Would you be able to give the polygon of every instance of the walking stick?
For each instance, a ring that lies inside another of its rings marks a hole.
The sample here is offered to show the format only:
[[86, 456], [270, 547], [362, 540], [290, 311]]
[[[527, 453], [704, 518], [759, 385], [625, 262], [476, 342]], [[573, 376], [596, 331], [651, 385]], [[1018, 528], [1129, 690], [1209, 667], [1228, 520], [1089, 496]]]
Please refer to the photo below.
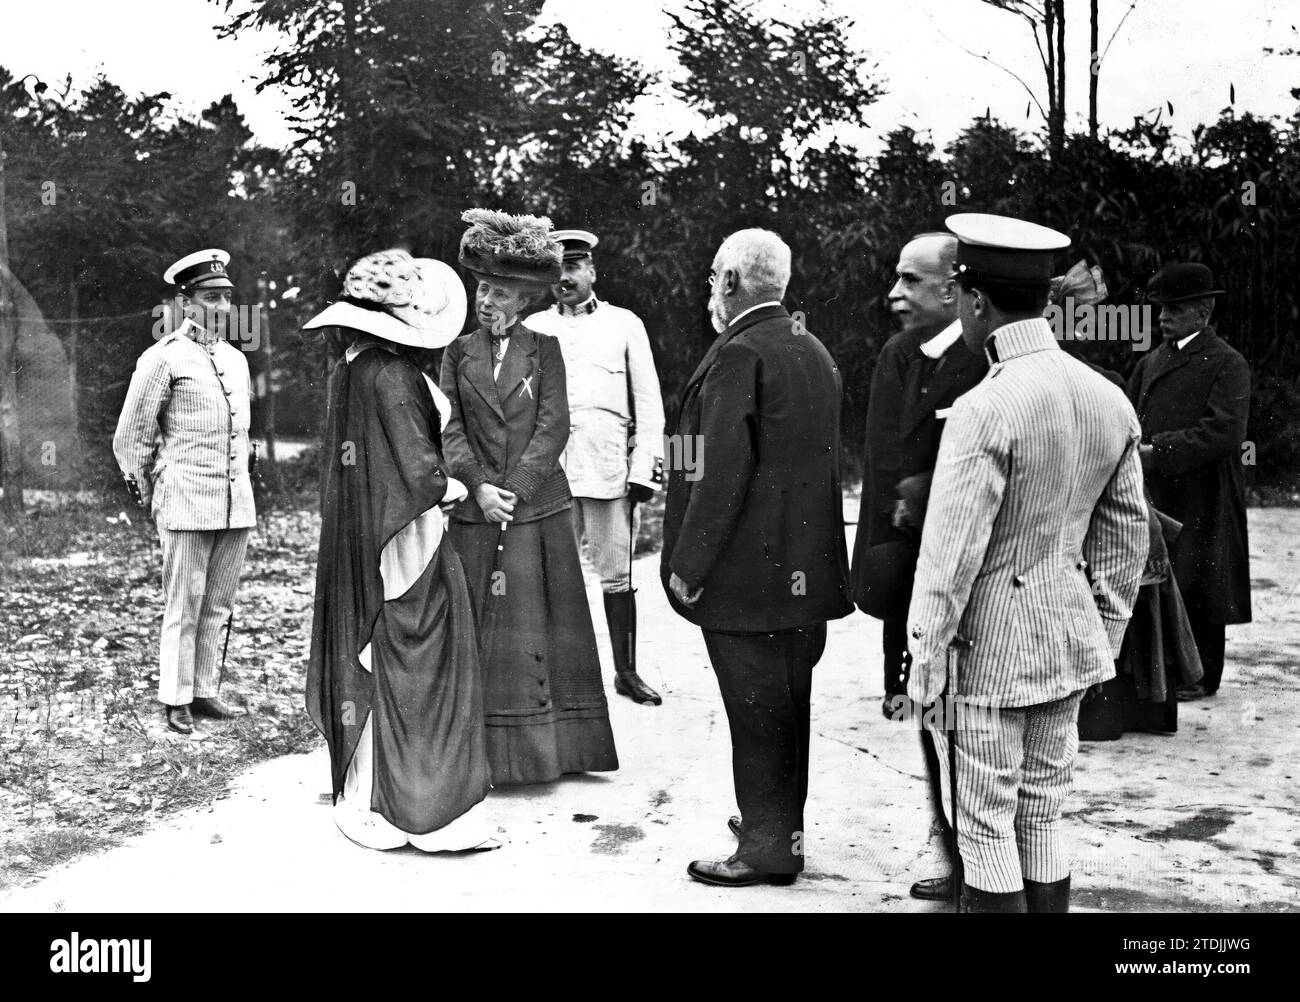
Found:
[[947, 651], [947, 683], [945, 693], [947, 704], [952, 710], [950, 719], [945, 706], [945, 729], [948, 739], [949, 778], [951, 813], [951, 825], [953, 832], [953, 846], [956, 857], [953, 861], [953, 902], [955, 913], [961, 913], [961, 891], [964, 880], [964, 869], [961, 862], [959, 839], [959, 813], [957, 791], [957, 734], [959, 727], [957, 716], [957, 698], [959, 691], [959, 661], [961, 652], [970, 649], [971, 641], [959, 636], [954, 638]]

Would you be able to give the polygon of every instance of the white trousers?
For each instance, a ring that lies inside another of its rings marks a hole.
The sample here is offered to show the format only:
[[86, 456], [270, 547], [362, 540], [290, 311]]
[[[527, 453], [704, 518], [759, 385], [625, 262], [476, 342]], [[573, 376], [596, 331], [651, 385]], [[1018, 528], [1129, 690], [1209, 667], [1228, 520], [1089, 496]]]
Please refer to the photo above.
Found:
[[218, 695], [222, 649], [250, 533], [248, 528], [201, 531], [158, 528], [162, 548], [165, 607], [160, 641], [158, 698], [162, 703], [173, 706], [189, 705], [194, 697], [209, 698]]
[[[1069, 854], [1060, 833], [1062, 808], [1073, 784], [1073, 764], [1078, 748], [1077, 720], [1082, 691], [1058, 700], [1027, 707], [999, 708], [957, 706], [957, 750], [958, 848], [965, 871], [965, 883], [980, 890], [1004, 893], [1023, 890], [1025, 880], [1053, 882], [1070, 874]], [[949, 736], [942, 728], [932, 728], [940, 767], [944, 814], [952, 821]]]
[[[602, 591], [606, 593], [628, 592], [630, 585], [630, 562], [633, 543], [639, 522], [639, 512], [633, 512], [629, 498], [625, 495], [614, 499], [573, 498], [571, 514], [578, 549], [589, 561], [600, 578]], [[635, 520], [629, 525], [630, 516]]]

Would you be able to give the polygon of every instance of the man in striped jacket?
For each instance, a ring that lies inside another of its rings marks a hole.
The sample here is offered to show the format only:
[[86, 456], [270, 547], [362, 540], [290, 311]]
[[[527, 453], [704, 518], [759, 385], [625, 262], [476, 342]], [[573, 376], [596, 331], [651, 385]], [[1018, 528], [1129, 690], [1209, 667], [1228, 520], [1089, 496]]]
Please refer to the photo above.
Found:
[[182, 324], [144, 352], [137, 363], [114, 436], [114, 454], [129, 485], [156, 526], [162, 544], [165, 605], [159, 656], [159, 695], [169, 727], [185, 735], [194, 731], [192, 712], [219, 719], [237, 715], [219, 696], [222, 637], [228, 633], [237, 583], [255, 513], [249, 461], [250, 379], [245, 356], [220, 336], [231, 309], [232, 284], [225, 269], [230, 256], [223, 250], [207, 250], [186, 256], [169, 268], [163, 278], [175, 286], [184, 317]]
[[[1119, 388], [1060, 350], [1044, 312], [1055, 251], [1068, 246], [1069, 238], [1045, 227], [1000, 216], [965, 214], [948, 218], [948, 227], [959, 236], [957, 276], [963, 337], [971, 351], [986, 351], [992, 366], [985, 380], [956, 400], [937, 459], [908, 619], [912, 665], [908, 696], [919, 705], [941, 701], [943, 720], [932, 720], [949, 816], [956, 828], [964, 878], [962, 908], [972, 911], [1065, 911], [1068, 907], [1070, 865], [1059, 835], [1062, 806], [1071, 788], [1080, 698], [1089, 686], [1112, 677], [1149, 543], [1138, 447], [1141, 433], [1134, 410]], [[949, 794], [955, 766], [957, 817]]]

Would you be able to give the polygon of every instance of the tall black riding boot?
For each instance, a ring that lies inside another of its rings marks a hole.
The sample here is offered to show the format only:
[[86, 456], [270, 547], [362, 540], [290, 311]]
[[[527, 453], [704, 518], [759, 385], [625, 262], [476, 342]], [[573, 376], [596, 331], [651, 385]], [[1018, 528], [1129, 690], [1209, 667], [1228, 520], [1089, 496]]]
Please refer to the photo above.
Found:
[[972, 887], [968, 884], [964, 884], [961, 889], [961, 912], [966, 913], [1023, 913], [1027, 912], [1026, 894], [1024, 890], [1013, 892], [989, 892]]
[[1068, 875], [1064, 879], [1052, 882], [1039, 882], [1028, 880], [1024, 881], [1027, 910], [1031, 913], [1069, 913], [1070, 879]]
[[634, 592], [603, 593], [604, 604], [615, 666], [615, 692], [633, 699], [637, 703], [659, 705], [662, 701], [661, 696], [642, 681], [636, 671], [636, 612]]

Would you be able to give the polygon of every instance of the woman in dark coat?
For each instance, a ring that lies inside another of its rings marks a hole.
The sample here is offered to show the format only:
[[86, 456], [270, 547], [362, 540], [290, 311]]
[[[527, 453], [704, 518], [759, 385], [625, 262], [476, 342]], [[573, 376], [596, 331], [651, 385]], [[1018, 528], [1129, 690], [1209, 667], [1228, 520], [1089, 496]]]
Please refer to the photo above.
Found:
[[351, 840], [367, 848], [390, 849], [410, 843], [426, 851], [497, 848], [480, 806], [490, 786], [483, 721], [483, 688], [473, 614], [462, 564], [447, 540], [445, 507], [466, 495], [465, 486], [447, 474], [440, 433], [451, 407], [417, 365], [409, 350], [443, 347], [462, 329], [466, 309], [463, 285], [449, 266], [394, 250], [368, 255], [348, 270], [342, 298], [305, 326], [338, 328], [352, 343], [331, 376], [321, 489], [322, 523], [307, 691], [307, 710], [329, 745], [337, 827]]
[[559, 458], [569, 438], [569, 413], [563, 361], [558, 342], [519, 323], [561, 273], [562, 247], [549, 237], [549, 220], [471, 209], [462, 217], [472, 224], [461, 242], [460, 263], [476, 277], [475, 306], [480, 329], [453, 342], [444, 353], [440, 383], [452, 409], [443, 437], [452, 474], [465, 483], [470, 495], [453, 513], [450, 537], [464, 561], [478, 620], [485, 685], [486, 736], [493, 785], [547, 782], [567, 773], [616, 770], [618, 765], [583, 576], [570, 521], [571, 494]]

